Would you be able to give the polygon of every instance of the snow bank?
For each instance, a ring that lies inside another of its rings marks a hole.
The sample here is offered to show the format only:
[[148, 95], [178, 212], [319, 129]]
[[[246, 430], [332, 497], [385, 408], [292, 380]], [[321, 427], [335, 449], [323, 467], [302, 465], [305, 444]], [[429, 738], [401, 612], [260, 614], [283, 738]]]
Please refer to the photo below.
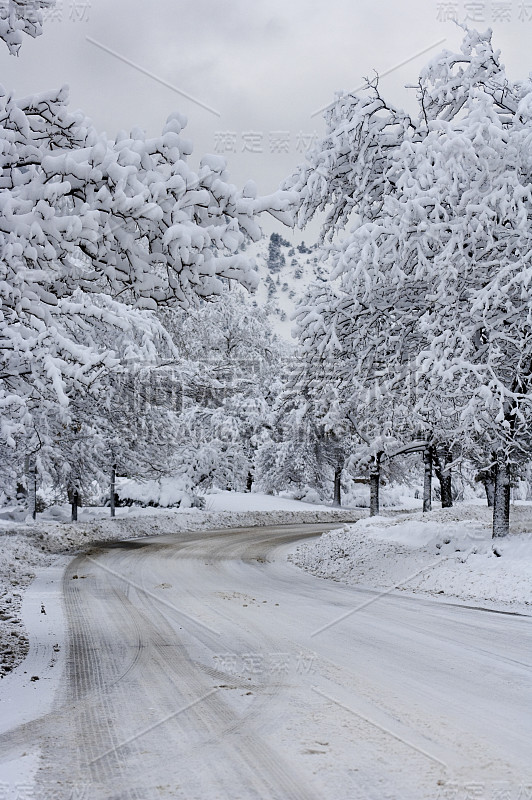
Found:
[[28, 650], [28, 642], [21, 617], [21, 607], [24, 591], [33, 579], [38, 568], [50, 564], [54, 557], [47, 551], [40, 534], [31, 538], [23, 533], [0, 533], [0, 678], [8, 672], [25, 657]]
[[456, 598], [477, 604], [504, 609], [511, 604], [526, 613], [532, 603], [532, 507], [521, 505], [512, 509], [511, 536], [494, 542], [491, 538], [491, 511], [485, 507], [460, 505], [454, 508], [438, 510], [425, 515], [419, 513], [363, 519], [353, 525], [322, 535], [319, 539], [299, 546], [289, 559], [296, 565], [318, 576], [361, 586], [385, 590], [395, 586], [400, 591]]
[[142, 506], [147, 506], [151, 505], [166, 508], [174, 507], [189, 508], [193, 505], [189, 486], [185, 482], [174, 477], [163, 477], [157, 480], [149, 480], [143, 481], [121, 478], [117, 478], [117, 493], [121, 501], [131, 501]]
[[[257, 493], [240, 493], [225, 491], [215, 491], [205, 496], [205, 510], [210, 511], [290, 511], [307, 512], [312, 509], [327, 512], [331, 512], [330, 506], [314, 502], [296, 500], [287, 493], [282, 493], [276, 496]], [[340, 514], [348, 513], [350, 509], [344, 509]], [[358, 518], [361, 513], [356, 513]]]
[[[392, 509], [408, 511], [422, 510], [422, 491], [418, 491], [418, 497], [415, 496], [415, 490], [400, 484], [389, 484], [380, 488], [379, 499], [381, 509]], [[353, 484], [344, 494], [344, 500], [346, 505], [370, 509], [370, 491], [368, 485]]]
[[325, 509], [315, 509], [311, 507], [304, 510], [234, 511], [204, 511], [193, 509], [186, 511], [156, 509], [135, 509], [135, 513], [119, 516], [112, 521], [109, 517], [75, 523], [43, 522], [26, 526], [26, 535], [31, 538], [42, 537], [44, 549], [51, 553], [62, 553], [80, 548], [89, 543], [181, 532], [208, 530], [223, 528], [253, 527], [270, 525], [346, 521], [356, 521], [364, 512], [359, 510]]

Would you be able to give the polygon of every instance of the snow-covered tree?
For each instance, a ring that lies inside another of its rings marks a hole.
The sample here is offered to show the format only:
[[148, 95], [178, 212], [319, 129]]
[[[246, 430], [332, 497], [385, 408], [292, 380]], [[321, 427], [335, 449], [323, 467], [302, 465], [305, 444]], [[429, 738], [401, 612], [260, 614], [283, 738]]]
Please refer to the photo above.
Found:
[[321, 233], [321, 241], [332, 241], [337, 233], [345, 228], [354, 214], [363, 219], [377, 219], [381, 211], [384, 197], [393, 193], [397, 176], [397, 166], [394, 162], [395, 151], [402, 142], [414, 138], [416, 134], [415, 124], [406, 113], [385, 102], [379, 93], [376, 84], [371, 84], [363, 95], [341, 94], [325, 114], [327, 133], [307, 154], [305, 162], [283, 183], [284, 188], [297, 192], [296, 218], [299, 226], [303, 227], [319, 212], [325, 212]]
[[281, 268], [285, 265], [286, 261], [285, 256], [282, 251], [281, 247], [289, 248], [291, 244], [277, 233], [272, 233], [270, 237], [268, 248], [268, 254], [267, 263], [268, 267], [272, 273], [278, 273]]
[[370, 483], [372, 513], [378, 513], [378, 488], [382, 468], [386, 469], [386, 458], [416, 441], [417, 449], [422, 436], [419, 423], [415, 427], [407, 398], [383, 385], [389, 366], [388, 349], [393, 348], [389, 359], [393, 358], [396, 342], [390, 344], [385, 333], [386, 323], [358, 308], [355, 318], [351, 312], [357, 300], [347, 291], [342, 282], [318, 283], [310, 286], [295, 312], [295, 332], [298, 339], [299, 352], [306, 365], [306, 380], [314, 401], [315, 412], [326, 432], [335, 435], [343, 444], [343, 450], [349, 455], [348, 468], [358, 476], [366, 474]]
[[272, 435], [264, 440], [257, 453], [257, 463], [258, 485], [261, 491], [272, 494], [287, 490], [297, 499], [306, 499], [310, 491], [322, 498], [330, 497], [333, 480], [333, 471], [327, 457], [325, 434], [315, 419], [309, 401], [296, 392], [288, 390], [281, 394], [274, 409], [275, 415]]
[[530, 286], [532, 85], [528, 81], [511, 85], [491, 44], [491, 35], [467, 31], [460, 54], [444, 52], [423, 71], [418, 88], [420, 115], [416, 121], [386, 105], [374, 88], [362, 97], [340, 98], [328, 115], [329, 133], [289, 184], [300, 192], [299, 219], [304, 224], [317, 210], [330, 209], [322, 233], [330, 242], [356, 212], [355, 228], [331, 246], [332, 276], [338, 283], [337, 295], [324, 311], [318, 306], [305, 317], [304, 324], [320, 340], [321, 357], [332, 357], [338, 342], [349, 343], [355, 377], [367, 390], [370, 380], [378, 379], [383, 395], [392, 394], [402, 403], [409, 395], [414, 419], [423, 419], [428, 428], [445, 432], [440, 444], [449, 449], [449, 440], [481, 435], [494, 460], [498, 477], [494, 517], [494, 536], [508, 531], [509, 473], [511, 464], [530, 457], [530, 430], [532, 362], [531, 290]]
[[285, 375], [272, 407], [273, 415], [272, 424], [257, 453], [257, 465], [258, 483], [261, 489], [269, 493], [289, 491], [297, 498], [309, 497], [309, 491], [323, 500], [332, 500], [338, 506], [341, 502], [341, 477], [349, 444], [345, 422], [335, 414], [333, 386], [320, 383], [301, 354], [297, 353], [287, 360]]
[[186, 161], [193, 147], [181, 135], [186, 119], [177, 113], [170, 116], [160, 137], [147, 138], [140, 128], [111, 140], [96, 131], [84, 114], [68, 112], [66, 89], [19, 100], [2, 90], [0, 100], [0, 294], [2, 305], [0, 321], [0, 408], [2, 412], [2, 438], [12, 449], [32, 433], [34, 409], [60, 408], [67, 425], [71, 399], [88, 391], [94, 397], [108, 372], [119, 365], [112, 343], [117, 336], [130, 338], [126, 359], [153, 360], [155, 338], [165, 338], [153, 311], [162, 306], [186, 308], [219, 294], [229, 280], [253, 290], [257, 281], [253, 266], [238, 250], [245, 237], [259, 238], [258, 214], [265, 211], [286, 219], [287, 196], [280, 193], [259, 199], [251, 182], [240, 192], [228, 181], [223, 158], [205, 155], [195, 173]]
[[250, 304], [242, 291], [236, 287], [225, 291], [217, 298], [185, 313], [167, 311], [162, 317], [180, 356], [191, 366], [183, 386], [183, 412], [179, 421], [177, 449], [180, 473], [189, 475], [195, 486], [205, 489], [213, 485], [236, 490], [251, 489], [255, 475], [255, 454], [272, 422], [271, 407], [275, 398], [279, 365], [285, 355], [285, 347], [274, 334], [265, 313]]
[[42, 34], [43, 10], [49, 9], [55, 5], [55, 0], [8, 0], [0, 5], [0, 37], [6, 44], [11, 55], [18, 55], [23, 39], [24, 33], [34, 38]]
[[[508, 532], [511, 466], [530, 458], [530, 425], [532, 418], [532, 196], [530, 187], [532, 179], [532, 85], [510, 85], [501, 66], [497, 74], [485, 75], [461, 94], [461, 110], [450, 122], [448, 110], [432, 123], [423, 142], [417, 147], [415, 173], [404, 174], [400, 213], [403, 220], [403, 234], [415, 219], [431, 236], [431, 252], [419, 250], [408, 272], [430, 283], [430, 302], [420, 322], [427, 344], [418, 359], [421, 370], [429, 376], [434, 390], [445, 393], [459, 409], [462, 429], [482, 434], [493, 455], [497, 476], [494, 510], [494, 535], [503, 535]], [[427, 98], [440, 98], [450, 79], [449, 59], [442, 59], [442, 63], [433, 65], [422, 82]], [[486, 41], [474, 48], [466, 39], [465, 52], [483, 63], [486, 59]], [[434, 100], [428, 111], [433, 113]]]

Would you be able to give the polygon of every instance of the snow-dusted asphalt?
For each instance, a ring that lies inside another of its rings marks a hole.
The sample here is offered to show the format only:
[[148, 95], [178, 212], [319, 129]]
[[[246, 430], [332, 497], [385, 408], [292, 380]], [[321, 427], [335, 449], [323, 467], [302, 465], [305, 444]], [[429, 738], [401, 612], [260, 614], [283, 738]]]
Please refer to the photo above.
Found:
[[328, 800], [406, 800], [478, 797], [490, 800], [504, 789], [507, 800], [516, 800], [532, 789], [532, 659], [529, 617], [508, 615], [390, 594], [382, 596], [311, 576], [286, 562], [286, 553], [298, 540], [333, 526], [304, 525], [181, 534], [99, 546], [70, 562], [64, 577], [64, 597], [70, 632], [65, 676], [51, 712], [0, 735], [0, 763], [40, 748], [41, 760], [33, 797], [89, 800], [175, 798], [207, 800], [281, 800], [321, 798]]

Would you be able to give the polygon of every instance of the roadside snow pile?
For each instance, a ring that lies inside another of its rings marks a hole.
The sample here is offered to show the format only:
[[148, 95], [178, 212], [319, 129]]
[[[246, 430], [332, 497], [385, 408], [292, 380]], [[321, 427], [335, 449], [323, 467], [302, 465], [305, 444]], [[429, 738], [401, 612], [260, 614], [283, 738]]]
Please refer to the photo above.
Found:
[[293, 563], [317, 576], [362, 586], [385, 590], [393, 587], [402, 591], [452, 597], [477, 603], [503, 606], [507, 604], [532, 605], [532, 507], [518, 506], [512, 509], [512, 529], [509, 537], [495, 541], [491, 539], [491, 510], [485, 507], [473, 506], [459, 506], [423, 514], [419, 513], [364, 519], [351, 526], [324, 534], [317, 540], [299, 546], [289, 558]]
[[181, 479], [173, 477], [167, 477], [156, 480], [142, 481], [123, 478], [117, 478], [117, 493], [122, 507], [134, 505], [142, 507], [177, 508], [184, 510], [192, 508], [204, 508], [209, 511], [307, 511], [312, 507], [327, 511], [331, 508], [321, 503], [317, 492], [309, 490], [296, 498], [291, 493], [282, 492], [278, 495], [266, 495], [261, 493], [228, 491], [213, 488], [206, 494], [191, 495], [190, 491]]
[[359, 510], [323, 509], [308, 508], [304, 510], [236, 511], [203, 511], [192, 509], [187, 512], [176, 510], [155, 509], [149, 514], [147, 509], [135, 509], [136, 513], [131, 513], [123, 517], [118, 517], [113, 520], [108, 517], [75, 523], [41, 522], [26, 526], [27, 534], [33, 537], [43, 535], [45, 548], [50, 552], [58, 554], [77, 549], [92, 543], [148, 536], [206, 530], [275, 525], [346, 521], [356, 521], [366, 512]]
[[123, 478], [117, 478], [116, 490], [120, 501], [128, 505], [134, 504], [144, 507], [150, 506], [167, 508], [174, 507], [189, 508], [195, 505], [201, 506], [200, 498], [191, 496], [190, 487], [183, 481], [174, 477], [163, 477], [157, 480], [151, 480], [141, 481]]
[[[422, 491], [402, 484], [393, 483], [380, 488], [380, 505], [382, 509], [409, 511], [422, 510]], [[344, 489], [342, 495], [342, 506], [349, 508], [360, 508], [369, 509], [370, 503], [370, 490], [368, 484], [353, 483]], [[282, 498], [300, 500], [307, 503], [320, 504], [320, 498], [318, 493], [314, 488], [305, 487], [297, 490], [281, 491], [274, 499]]]
[[[400, 484], [391, 484], [381, 487], [379, 495], [380, 505], [382, 509], [413, 511], [422, 509], [422, 490], [417, 492], [417, 497], [414, 489]], [[370, 493], [368, 485], [352, 484], [350, 488], [344, 492], [343, 500], [345, 505], [370, 509]]]
[[46, 553], [42, 538], [30, 539], [22, 533], [0, 534], [0, 678], [8, 672], [25, 657], [28, 650], [28, 641], [20, 617], [23, 592], [35, 577], [35, 569], [51, 563], [54, 559], [50, 554]]
[[[269, 495], [258, 493], [243, 493], [221, 490], [212, 490], [209, 494], [204, 496], [206, 510], [211, 512], [216, 511], [258, 511], [262, 512], [271, 511], [284, 512], [288, 511], [307, 512], [312, 509], [330, 513], [332, 508], [319, 502], [319, 498], [307, 499], [295, 499], [288, 493], [281, 492], [277, 495]], [[350, 509], [344, 509], [340, 512], [343, 519]], [[357, 519], [362, 515], [357, 510], [355, 514]], [[332, 513], [338, 514], [338, 509]]]

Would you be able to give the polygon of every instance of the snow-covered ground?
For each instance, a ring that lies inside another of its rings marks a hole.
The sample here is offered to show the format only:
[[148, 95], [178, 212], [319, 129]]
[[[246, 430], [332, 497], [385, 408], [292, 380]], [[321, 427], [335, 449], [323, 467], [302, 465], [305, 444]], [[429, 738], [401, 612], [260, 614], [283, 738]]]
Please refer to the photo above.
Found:
[[433, 511], [429, 514], [409, 513], [362, 519], [354, 524], [325, 534], [317, 540], [299, 545], [290, 558], [294, 564], [320, 577], [384, 591], [397, 590], [408, 593], [435, 595], [457, 599], [492, 608], [529, 611], [532, 604], [532, 505], [520, 504], [512, 507], [511, 536], [494, 542], [491, 537], [491, 510], [484, 506], [472, 504]]
[[[495, 555], [491, 535], [489, 509], [477, 502], [425, 515], [419, 512], [400, 513], [390, 510], [391, 516], [366, 518], [300, 546], [289, 556], [293, 563], [317, 576], [363, 587], [453, 598], [487, 607], [529, 609], [532, 602], [532, 504], [518, 504], [512, 507], [512, 535], [497, 543]], [[29, 644], [26, 627], [21, 617], [21, 608], [24, 592], [40, 569], [53, 565], [65, 554], [73, 555], [91, 542], [179, 532], [235, 527], [357, 519], [365, 512], [312, 505], [283, 497], [221, 491], [206, 496], [205, 510], [117, 507], [115, 520], [110, 520], [108, 508], [83, 508], [79, 510], [79, 523], [70, 524], [68, 506], [54, 506], [41, 515], [36, 523], [16, 520], [16, 514], [5, 511], [0, 523], [0, 676], [7, 674], [27, 655]]]
[[[63, 673], [66, 648], [66, 624], [62, 594], [64, 570], [71, 559], [67, 557], [54, 558], [52, 566], [36, 566], [36, 575], [24, 595], [21, 608], [17, 610], [17, 630], [15, 634], [22, 647], [11, 647], [12, 653], [10, 660], [3, 666], [9, 670], [0, 683], [0, 735], [20, 726], [27, 726], [31, 731], [32, 723], [50, 712], [54, 698], [59, 689]], [[4, 800], [41, 799], [30, 787], [39, 766], [38, 753], [24, 750], [15, 758], [4, 760], [0, 768], [0, 797]], [[11, 670], [13, 663], [20, 659], [23, 653], [25, 657], [18, 669]], [[0, 627], [0, 634], [9, 639], [9, 632]]]
[[[214, 490], [204, 496], [204, 510], [212, 513], [219, 512], [249, 513], [262, 512], [309, 512], [314, 510], [331, 511], [330, 506], [312, 504], [291, 499], [287, 497], [266, 495], [258, 493], [246, 493]], [[139, 482], [126, 481], [128, 494], [132, 494], [132, 487], [135, 486], [139, 502], [145, 502], [142, 492], [143, 487], [148, 500], [155, 496], [161, 507], [144, 507], [138, 505], [116, 507], [116, 519], [136, 519], [147, 516], [149, 517], [179, 514], [195, 519], [202, 516], [201, 510], [184, 506], [168, 509], [167, 506], [179, 501], [179, 487], [167, 487], [167, 482], [163, 481], [157, 492], [149, 492], [153, 487], [154, 481]], [[25, 518], [25, 512], [17, 508], [0, 508], [0, 531], [20, 529], [22, 522], [34, 527], [31, 520]], [[51, 505], [38, 518], [38, 523], [59, 522], [70, 522], [70, 505]], [[90, 522], [109, 519], [110, 511], [108, 507], [96, 506], [78, 508], [78, 522]]]
[[21, 616], [21, 609], [24, 592], [33, 579], [38, 569], [51, 563], [55, 559], [46, 549], [39, 534], [31, 537], [21, 532], [9, 531], [0, 531], [0, 677], [10, 671], [28, 652], [28, 638]]
[[[403, 800], [436, 800], [457, 786], [508, 787], [513, 800], [530, 777], [524, 766], [529, 724], [523, 693], [532, 581], [532, 505], [520, 504], [512, 509], [512, 535], [492, 546], [489, 509], [474, 503], [429, 513], [392, 511], [390, 516], [367, 518], [296, 545], [297, 539], [320, 532], [320, 526], [280, 528], [281, 523], [356, 518], [367, 512], [315, 507], [289, 499], [222, 492], [209, 496], [206, 510], [120, 508], [117, 520], [108, 519], [109, 509], [84, 509], [77, 525], [48, 518], [32, 524], [5, 520], [0, 539], [3, 620], [0, 627], [8, 655], [0, 688], [0, 781], [16, 798], [24, 786], [32, 797], [103, 798], [142, 786], [146, 797], [318, 797], [322, 798], [387, 797]], [[97, 541], [151, 536], [124, 546], [97, 547]], [[528, 615], [509, 616], [479, 612], [479, 605]], [[418, 594], [437, 595], [437, 602], [409, 597]], [[318, 581], [293, 566], [333, 580]], [[67, 643], [65, 613], [74, 647]], [[118, 758], [106, 763], [118, 744]]]
[[[49, 567], [27, 592], [23, 618], [33, 625], [29, 658], [0, 683], [0, 786], [9, 799], [106, 800], [113, 798], [204, 800], [435, 800], [471, 798], [525, 800], [532, 782], [530, 752], [532, 687], [529, 678], [529, 617], [486, 612], [441, 601], [397, 593], [383, 594], [316, 578], [288, 563], [286, 556], [302, 538], [319, 534], [329, 526], [318, 524], [174, 534], [87, 549], [68, 564], [58, 583]], [[68, 620], [68, 637], [63, 646], [59, 605]]]
[[[472, 503], [424, 515], [420, 512], [400, 513], [392, 511], [392, 516], [363, 519], [299, 547], [290, 557], [293, 563], [317, 576], [364, 587], [453, 598], [489, 607], [529, 609], [532, 602], [532, 505], [518, 504], [512, 508], [512, 536], [496, 544], [497, 556], [493, 551], [490, 524], [490, 511], [483, 505]], [[0, 676], [7, 674], [28, 652], [29, 642], [21, 611], [24, 592], [40, 569], [55, 564], [60, 556], [72, 555], [91, 542], [169, 533], [235, 527], [357, 519], [367, 512], [316, 506], [282, 497], [221, 491], [206, 496], [205, 510], [120, 507], [115, 520], [110, 520], [108, 508], [83, 508], [79, 510], [79, 523], [70, 524], [68, 506], [57, 506], [47, 510], [36, 523], [15, 520], [16, 514], [5, 512], [0, 525]]]
[[40, 569], [55, 564], [60, 556], [75, 553], [92, 542], [170, 533], [235, 527], [357, 519], [364, 512], [332, 509], [326, 506], [317, 506], [285, 498], [250, 493], [222, 492], [207, 495], [204, 510], [127, 507], [116, 508], [116, 519], [111, 520], [108, 508], [96, 507], [80, 508], [78, 523], [70, 524], [70, 510], [68, 506], [53, 506], [40, 515], [36, 522], [24, 520], [24, 514], [16, 509], [0, 511], [0, 677], [12, 670], [24, 657], [28, 651], [29, 644], [24, 622], [21, 617], [21, 608], [24, 592]]

